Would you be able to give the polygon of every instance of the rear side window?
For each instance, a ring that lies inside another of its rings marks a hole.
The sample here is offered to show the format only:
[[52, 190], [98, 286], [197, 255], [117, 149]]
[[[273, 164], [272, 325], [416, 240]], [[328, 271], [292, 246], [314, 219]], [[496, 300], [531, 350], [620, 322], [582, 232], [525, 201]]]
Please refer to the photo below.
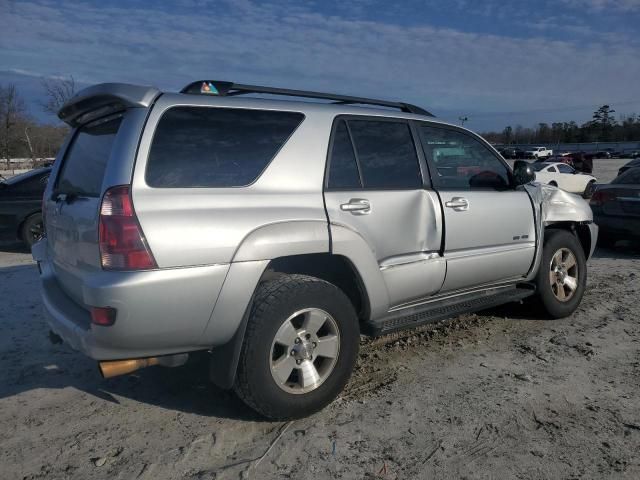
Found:
[[560, 173], [570, 174], [574, 173], [574, 169], [568, 165], [563, 164], [559, 164], [558, 167], [557, 167]]
[[349, 134], [344, 120], [339, 122], [334, 133], [334, 140], [330, 163], [330, 169], [328, 187], [338, 189], [357, 188], [361, 187], [358, 169], [355, 156]]
[[305, 117], [302, 113], [289, 112], [198, 107], [174, 107], [163, 115], [156, 129], [146, 168], [146, 181], [149, 186], [162, 188], [207, 187], [234, 187], [245, 186], [256, 180]]
[[107, 163], [109, 159], [115, 138], [123, 118], [119, 117], [111, 120], [97, 122], [81, 127], [76, 134], [67, 152], [56, 182], [55, 193], [93, 197], [100, 197], [103, 179]]
[[409, 125], [404, 122], [365, 120], [349, 120], [348, 124], [355, 145], [355, 149], [365, 188], [402, 189], [413, 189], [421, 188], [422, 184], [421, 175], [417, 156]]

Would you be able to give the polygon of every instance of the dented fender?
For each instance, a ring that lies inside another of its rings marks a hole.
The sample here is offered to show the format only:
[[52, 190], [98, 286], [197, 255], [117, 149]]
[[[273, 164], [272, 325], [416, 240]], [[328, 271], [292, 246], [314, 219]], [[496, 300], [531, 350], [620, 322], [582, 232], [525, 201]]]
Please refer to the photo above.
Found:
[[593, 214], [588, 202], [578, 195], [567, 192], [551, 185], [533, 182], [520, 187], [526, 191], [530, 197], [533, 205], [536, 225], [536, 253], [534, 262], [526, 280], [532, 280], [537, 273], [541, 260], [545, 228], [553, 224], [566, 222], [587, 225], [591, 239], [590, 250], [587, 255], [587, 260], [593, 253], [597, 240], [598, 227], [593, 223]]

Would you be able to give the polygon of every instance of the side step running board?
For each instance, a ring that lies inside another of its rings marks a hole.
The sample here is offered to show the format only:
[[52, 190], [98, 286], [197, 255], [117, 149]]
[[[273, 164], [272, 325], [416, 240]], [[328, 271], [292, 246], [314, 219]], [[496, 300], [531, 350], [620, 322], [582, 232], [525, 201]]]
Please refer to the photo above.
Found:
[[364, 333], [373, 336], [379, 336], [399, 330], [406, 329], [460, 315], [477, 311], [507, 303], [518, 301], [534, 294], [536, 289], [531, 285], [527, 284], [518, 287], [514, 286], [496, 288], [478, 292], [472, 292], [429, 302], [425, 304], [407, 308], [393, 312], [378, 320], [367, 322], [363, 325]]

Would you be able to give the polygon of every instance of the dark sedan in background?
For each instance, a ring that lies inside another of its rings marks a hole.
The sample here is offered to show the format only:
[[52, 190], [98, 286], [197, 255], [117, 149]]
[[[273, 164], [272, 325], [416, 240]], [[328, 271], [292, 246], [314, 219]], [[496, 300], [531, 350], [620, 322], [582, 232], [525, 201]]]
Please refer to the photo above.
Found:
[[43, 235], [43, 225], [41, 212], [42, 198], [50, 173], [50, 167], [36, 169], [10, 178], [0, 180], [0, 241], [12, 241], [19, 240], [25, 243], [29, 247]]
[[632, 160], [626, 164], [621, 167], [618, 172], [618, 175], [621, 175], [626, 171], [632, 168], [636, 167], [640, 167], [640, 158], [635, 158], [637, 159]]
[[599, 185], [592, 197], [590, 203], [594, 216], [594, 221], [599, 227], [599, 234], [598, 243], [603, 246], [614, 246], [618, 240], [640, 240], [640, 166], [629, 169], [617, 177], [609, 184]]

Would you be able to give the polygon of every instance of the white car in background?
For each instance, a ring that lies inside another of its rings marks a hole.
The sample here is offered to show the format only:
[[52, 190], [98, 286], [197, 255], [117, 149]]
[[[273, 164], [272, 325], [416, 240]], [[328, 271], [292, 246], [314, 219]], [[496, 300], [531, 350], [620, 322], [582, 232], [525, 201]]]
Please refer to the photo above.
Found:
[[538, 159], [547, 158], [551, 157], [553, 154], [553, 150], [545, 147], [534, 147], [533, 149], [529, 150], [526, 152], [529, 157], [532, 158]]
[[596, 177], [578, 172], [572, 166], [559, 162], [543, 162], [532, 164], [537, 182], [556, 186], [568, 192], [579, 194], [587, 198], [591, 196], [594, 187], [597, 180]]

